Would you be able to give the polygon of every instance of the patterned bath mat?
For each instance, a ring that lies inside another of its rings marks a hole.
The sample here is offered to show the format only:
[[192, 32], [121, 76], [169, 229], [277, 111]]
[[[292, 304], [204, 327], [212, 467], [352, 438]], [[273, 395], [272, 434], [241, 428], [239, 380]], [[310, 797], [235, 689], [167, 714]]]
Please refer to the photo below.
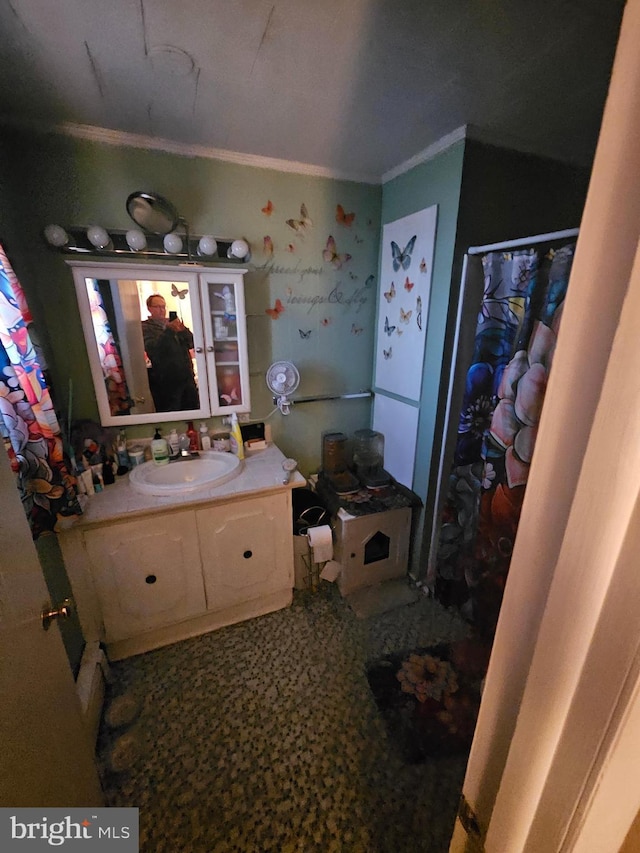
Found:
[[472, 640], [466, 639], [457, 643], [438, 645], [386, 656], [367, 668], [367, 676], [371, 690], [385, 722], [391, 740], [407, 763], [419, 763], [430, 757], [450, 756], [468, 751], [472, 741], [480, 703], [480, 687], [488, 661], [488, 651], [475, 645]]

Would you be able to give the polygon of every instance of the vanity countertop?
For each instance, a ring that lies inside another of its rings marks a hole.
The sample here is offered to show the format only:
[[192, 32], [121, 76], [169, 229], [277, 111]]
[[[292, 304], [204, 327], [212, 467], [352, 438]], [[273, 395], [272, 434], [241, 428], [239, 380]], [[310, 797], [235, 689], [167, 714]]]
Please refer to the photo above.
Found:
[[[213, 487], [203, 487], [194, 492], [163, 497], [141, 494], [130, 485], [128, 474], [117, 478], [115, 483], [108, 486], [101, 492], [89, 497], [83, 505], [83, 516], [59, 521], [56, 529], [61, 532], [65, 529], [99, 525], [109, 522], [154, 514], [163, 509], [180, 509], [204, 504], [221, 503], [233, 498], [263, 495], [271, 491], [277, 492], [303, 486], [307, 481], [298, 471], [294, 472], [288, 484], [282, 484], [283, 474], [282, 463], [286, 457], [275, 444], [269, 444], [266, 449], [247, 453], [240, 473], [229, 481]], [[189, 464], [188, 460], [169, 464]]]

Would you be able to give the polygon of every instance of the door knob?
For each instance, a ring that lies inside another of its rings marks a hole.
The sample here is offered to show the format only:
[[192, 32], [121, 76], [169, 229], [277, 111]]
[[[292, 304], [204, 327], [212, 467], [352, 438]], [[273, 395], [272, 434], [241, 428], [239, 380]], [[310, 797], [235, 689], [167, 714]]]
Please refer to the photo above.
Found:
[[41, 617], [43, 629], [47, 631], [51, 625], [52, 621], [59, 618], [66, 619], [70, 617], [73, 607], [73, 602], [71, 598], [65, 598], [58, 608], [53, 609], [49, 603], [45, 604], [41, 612]]
[[195, 350], [196, 353], [201, 353], [203, 352], [203, 348], [201, 347], [196, 347]]

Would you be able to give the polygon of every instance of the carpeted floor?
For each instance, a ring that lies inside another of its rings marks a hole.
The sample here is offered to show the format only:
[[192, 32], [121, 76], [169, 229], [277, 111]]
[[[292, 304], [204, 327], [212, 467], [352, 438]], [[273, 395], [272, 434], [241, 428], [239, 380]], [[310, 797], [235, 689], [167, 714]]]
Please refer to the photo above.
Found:
[[466, 755], [430, 759], [418, 765], [407, 764], [390, 741], [365, 677], [367, 664], [394, 651], [456, 640], [466, 635], [466, 627], [457, 614], [421, 594], [416, 602], [359, 620], [333, 585], [323, 581], [317, 593], [296, 592], [292, 607], [114, 664], [106, 719], [120, 707], [140, 708], [133, 725], [117, 728], [103, 723], [99, 739], [99, 757], [108, 806], [139, 806], [142, 853], [232, 853], [315, 853], [447, 853], [467, 759]]

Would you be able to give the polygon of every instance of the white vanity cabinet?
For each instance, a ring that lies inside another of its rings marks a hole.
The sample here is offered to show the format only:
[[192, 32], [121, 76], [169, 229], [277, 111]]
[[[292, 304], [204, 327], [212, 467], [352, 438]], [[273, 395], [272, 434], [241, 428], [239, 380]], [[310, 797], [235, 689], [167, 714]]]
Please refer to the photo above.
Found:
[[87, 531], [84, 535], [84, 541], [99, 602], [107, 643], [113, 643], [156, 628], [185, 620], [206, 610], [206, 601], [200, 564], [195, 515], [187, 512], [122, 523]]
[[[161, 414], [166, 420], [183, 420], [250, 411], [248, 355], [244, 293], [244, 275], [247, 269], [209, 268], [193, 264], [186, 267], [161, 265], [88, 262], [68, 261], [72, 270], [101, 424], [126, 428], [127, 424], [157, 423]], [[153, 395], [152, 364], [145, 350], [142, 323], [150, 316], [145, 302], [150, 295], [164, 298], [168, 320], [174, 315], [193, 333], [193, 349], [189, 351], [197, 387], [198, 408], [168, 412]]]
[[231, 607], [250, 600], [267, 599], [282, 589], [293, 587], [292, 541], [290, 491], [265, 497], [251, 499], [196, 511], [196, 517], [205, 588], [209, 609], [217, 609]]
[[126, 477], [92, 498], [84, 516], [58, 533], [86, 642], [104, 642], [112, 661], [133, 655], [286, 607], [292, 602], [294, 572], [291, 488], [305, 484], [298, 472], [288, 486], [275, 483], [284, 457], [273, 445], [247, 460], [239, 477], [219, 487], [217, 496], [194, 498], [175, 504], [159, 503], [155, 497], [133, 493]]

